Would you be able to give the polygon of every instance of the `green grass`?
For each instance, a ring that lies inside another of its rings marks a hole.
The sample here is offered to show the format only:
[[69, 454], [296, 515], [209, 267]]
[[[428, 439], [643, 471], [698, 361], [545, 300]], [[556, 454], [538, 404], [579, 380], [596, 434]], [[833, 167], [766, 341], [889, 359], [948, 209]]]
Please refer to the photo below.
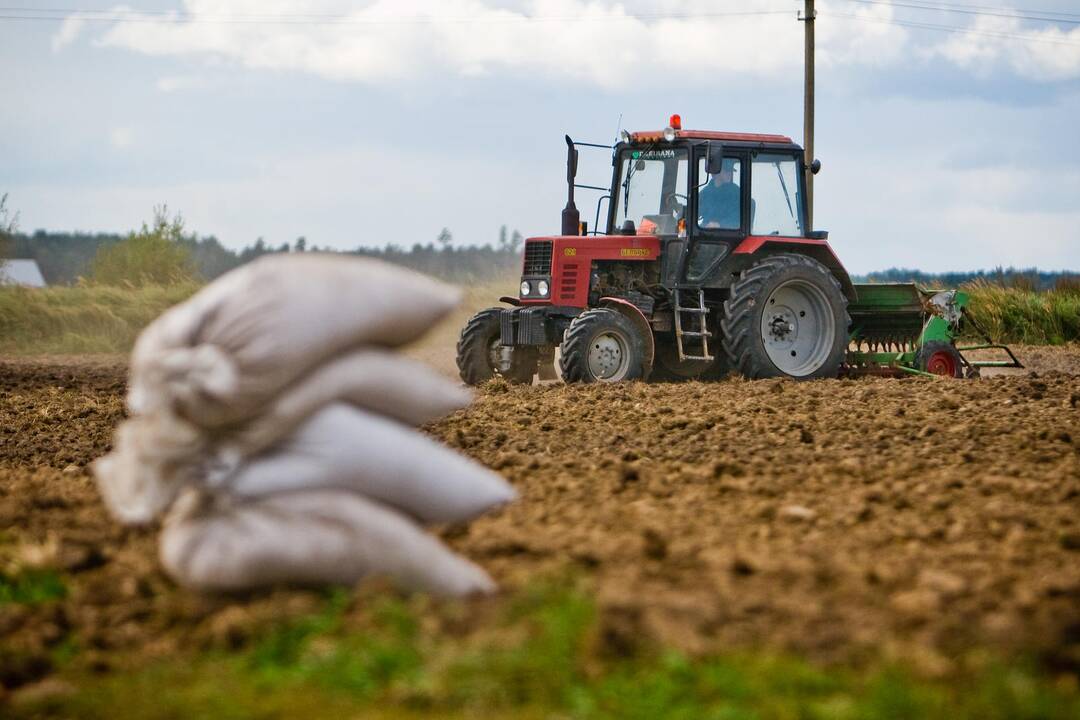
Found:
[[1034, 344], [1061, 344], [1080, 341], [1080, 291], [1066, 286], [1059, 289], [1041, 292], [1018, 288], [1011, 288], [985, 283], [975, 283], [966, 288], [971, 296], [969, 311], [976, 322], [986, 330], [998, 342]]
[[9, 604], [35, 605], [64, 598], [68, 592], [62, 578], [55, 571], [47, 569], [24, 569], [16, 572], [0, 572], [0, 607]]
[[77, 693], [10, 708], [16, 716], [59, 716], [123, 720], [127, 718], [366, 717], [389, 718], [435, 717], [639, 719], [670, 718], [732, 720], [882, 720], [916, 718], [1049, 720], [1080, 717], [1080, 698], [1075, 687], [1053, 682], [1024, 664], [990, 665], [946, 681], [921, 680], [902, 667], [884, 664], [863, 668], [827, 669], [793, 657], [745, 652], [695, 659], [661, 648], [640, 651], [635, 657], [612, 657], [601, 646], [596, 609], [587, 593], [566, 582], [534, 585], [500, 604], [492, 616], [471, 631], [453, 629], [464, 614], [459, 606], [432, 606], [421, 598], [365, 597], [353, 611], [345, 591], [329, 592], [318, 612], [275, 627], [246, 649], [232, 653], [216, 651], [177, 657], [102, 677], [81, 673], [71, 664], [65, 678], [77, 686]]
[[123, 287], [94, 285], [62, 286], [38, 289], [10, 287], [0, 287], [0, 354], [77, 353], [115, 353], [129, 351], [139, 331], [164, 310], [191, 295], [198, 287], [195, 283], [169, 286]]

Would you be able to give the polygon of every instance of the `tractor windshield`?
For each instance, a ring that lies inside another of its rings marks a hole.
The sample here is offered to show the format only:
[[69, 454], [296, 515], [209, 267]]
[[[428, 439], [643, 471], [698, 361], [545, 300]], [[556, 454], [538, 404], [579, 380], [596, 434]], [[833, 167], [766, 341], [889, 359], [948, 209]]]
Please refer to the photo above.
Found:
[[620, 170], [614, 195], [615, 223], [610, 232], [618, 231], [628, 219], [633, 221], [639, 234], [676, 234], [679, 221], [684, 215], [687, 200], [688, 162], [688, 150], [670, 147], [659, 149], [653, 146], [645, 149], [627, 149], [621, 154]]

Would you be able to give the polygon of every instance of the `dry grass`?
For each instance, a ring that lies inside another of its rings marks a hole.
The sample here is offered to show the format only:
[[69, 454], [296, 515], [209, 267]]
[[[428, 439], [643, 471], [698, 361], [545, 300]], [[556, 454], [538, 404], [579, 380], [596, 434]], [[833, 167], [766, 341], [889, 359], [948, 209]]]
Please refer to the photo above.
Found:
[[979, 325], [986, 329], [993, 338], [1000, 342], [1059, 345], [1080, 340], [1080, 289], [1064, 284], [1060, 287], [1044, 292], [1014, 287], [1005, 287], [985, 282], [976, 282], [964, 288], [971, 294], [970, 313]]
[[[87, 285], [38, 289], [0, 287], [0, 353], [20, 355], [51, 353], [126, 353], [143, 327], [168, 307], [188, 297], [199, 288], [194, 283], [147, 287]], [[1067, 285], [1044, 293], [978, 282], [966, 288], [972, 296], [971, 311], [976, 320], [998, 341], [1033, 344], [1063, 344], [1080, 340], [1080, 290]], [[409, 354], [430, 364], [446, 374], [455, 376], [454, 347], [461, 328], [472, 314], [486, 307], [497, 306], [499, 295], [515, 295], [516, 277], [508, 276], [467, 285], [462, 304], [426, 336], [408, 350]]]
[[85, 285], [69, 287], [61, 286], [39, 289], [11, 287], [0, 287], [0, 353], [8, 354], [79, 353], [113, 353], [129, 351], [140, 330], [167, 308], [187, 298], [199, 288], [195, 283], [165, 286], [149, 285], [145, 287]]

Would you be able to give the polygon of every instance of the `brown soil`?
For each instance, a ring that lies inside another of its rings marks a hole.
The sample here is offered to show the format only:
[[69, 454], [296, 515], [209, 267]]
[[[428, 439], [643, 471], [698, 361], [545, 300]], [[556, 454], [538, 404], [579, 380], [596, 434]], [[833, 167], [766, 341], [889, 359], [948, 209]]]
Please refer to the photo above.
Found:
[[[656, 639], [697, 653], [760, 646], [799, 652], [826, 663], [902, 656], [929, 673], [945, 673], [972, 654], [1031, 654], [1058, 670], [1078, 671], [1080, 661], [1080, 350], [1024, 349], [1021, 359], [1052, 371], [965, 381], [920, 378], [795, 382], [727, 380], [716, 384], [510, 387], [496, 382], [480, 392], [474, 406], [430, 428], [430, 432], [501, 472], [522, 492], [521, 501], [468, 527], [448, 528], [444, 537], [512, 589], [550, 571], [576, 567], [594, 590], [600, 608], [603, 648], [620, 653]], [[316, 602], [311, 592], [283, 591], [244, 598], [205, 598], [178, 589], [159, 571], [155, 531], [122, 529], [107, 518], [85, 466], [107, 449], [112, 429], [121, 417], [124, 365], [116, 360], [94, 362], [54, 359], [0, 363], [0, 569], [45, 564], [59, 569], [70, 590], [67, 599], [34, 607], [0, 604], [0, 686], [16, 687], [48, 675], [56, 646], [73, 633], [82, 648], [77, 661], [97, 671], [189, 647], [242, 645], [261, 624], [304, 612]]]

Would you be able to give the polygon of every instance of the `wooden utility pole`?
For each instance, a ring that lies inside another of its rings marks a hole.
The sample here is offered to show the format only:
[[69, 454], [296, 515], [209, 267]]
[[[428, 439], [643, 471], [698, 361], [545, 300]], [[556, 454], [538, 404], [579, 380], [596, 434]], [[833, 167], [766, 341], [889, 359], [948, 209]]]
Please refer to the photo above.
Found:
[[815, 71], [814, 65], [815, 47], [815, 40], [814, 33], [816, 12], [814, 0], [805, 0], [805, 15], [803, 19], [805, 26], [805, 50], [804, 67], [805, 71], [804, 88], [804, 123], [805, 177], [808, 226], [807, 230], [813, 230], [813, 184], [814, 176], [809, 167], [814, 159], [814, 107]]

